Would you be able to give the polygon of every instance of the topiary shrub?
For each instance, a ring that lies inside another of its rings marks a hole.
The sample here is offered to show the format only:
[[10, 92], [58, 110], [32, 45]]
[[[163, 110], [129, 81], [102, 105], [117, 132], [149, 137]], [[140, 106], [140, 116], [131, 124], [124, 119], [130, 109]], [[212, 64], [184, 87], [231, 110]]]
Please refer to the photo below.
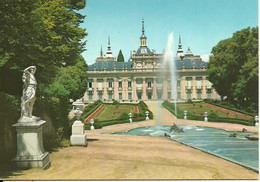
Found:
[[193, 101], [190, 99], [188, 99], [186, 103], [191, 104], [193, 104]]
[[111, 104], [114, 105], [119, 105], [119, 102], [117, 101], [115, 101]]
[[219, 117], [216, 113], [212, 112], [207, 116], [211, 118], [215, 118]]
[[119, 119], [119, 120], [123, 120], [128, 119], [128, 114], [124, 112], [120, 114]]

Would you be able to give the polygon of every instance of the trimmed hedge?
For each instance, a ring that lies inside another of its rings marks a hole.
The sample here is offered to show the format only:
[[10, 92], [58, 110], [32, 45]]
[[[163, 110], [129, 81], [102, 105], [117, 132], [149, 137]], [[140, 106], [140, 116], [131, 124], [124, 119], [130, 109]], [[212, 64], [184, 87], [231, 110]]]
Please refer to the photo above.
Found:
[[[83, 109], [83, 112], [80, 118], [81, 121], [83, 121], [92, 113], [102, 104], [103, 104], [103, 102], [99, 100], [95, 102], [91, 104], [90, 104]], [[75, 120], [74, 118], [73, 120]]]
[[[241, 124], [249, 126], [254, 126], [255, 123], [253, 119], [252, 120], [238, 119], [233, 118], [215, 117], [210, 117], [210, 114], [208, 117], [208, 121], [211, 122], [221, 122], [232, 123]], [[170, 112], [174, 115], [175, 115], [174, 105], [168, 102], [169, 101], [164, 101], [162, 105]], [[189, 112], [188, 111], [187, 118], [190, 120], [195, 120], [204, 121], [204, 116], [200, 117], [194, 116], [189, 114]], [[184, 112], [177, 108], [177, 118], [179, 119], [183, 119], [184, 117]]]
[[[130, 105], [138, 106], [139, 110], [139, 113], [132, 113], [132, 120], [133, 122], [144, 121], [145, 119], [145, 112], [148, 111], [149, 113], [148, 115], [150, 119], [153, 119], [153, 113], [149, 110], [147, 105], [142, 101], [137, 104], [126, 103], [120, 104], [115, 101], [112, 105]], [[107, 120], [103, 121], [95, 120], [94, 125], [95, 129], [98, 129], [103, 127], [106, 126], [117, 124], [125, 123], [129, 123], [128, 114], [129, 113], [121, 113], [122, 117], [121, 117], [118, 119]], [[97, 102], [101, 102], [99, 105], [97, 103], [95, 108], [94, 106], [90, 113], [86, 113], [89, 115], [93, 112], [102, 104], [107, 105], [111, 105], [110, 103], [102, 103], [101, 101], [97, 101]], [[86, 130], [90, 130], [90, 123], [88, 123], [84, 125]], [[85, 106], [84, 111], [85, 109], [88, 110]], [[92, 108], [92, 105], [91, 106]]]
[[221, 105], [221, 102], [208, 100], [205, 99], [204, 102], [207, 103], [220, 107], [230, 110], [241, 113], [247, 115], [254, 117], [254, 116], [258, 114], [253, 112], [252, 113], [246, 112], [248, 111], [238, 109], [234, 106], [229, 104], [224, 104], [222, 103]]

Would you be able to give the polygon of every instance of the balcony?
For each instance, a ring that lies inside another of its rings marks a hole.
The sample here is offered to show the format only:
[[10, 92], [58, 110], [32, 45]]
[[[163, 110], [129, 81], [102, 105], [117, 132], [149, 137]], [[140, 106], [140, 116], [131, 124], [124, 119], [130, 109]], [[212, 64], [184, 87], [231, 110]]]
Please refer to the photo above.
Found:
[[102, 87], [98, 87], [97, 89], [98, 91], [102, 91], [104, 89]]
[[128, 90], [132, 90], [132, 87], [128, 87]]
[[88, 91], [93, 91], [93, 88], [88, 88]]
[[147, 90], [152, 90], [152, 87], [147, 87]]
[[187, 86], [184, 88], [188, 89], [192, 89], [194, 87], [190, 86]]
[[118, 90], [121, 91], [122, 91], [122, 87], [119, 87]]
[[196, 89], [202, 89], [202, 86], [196, 86]]
[[109, 90], [107, 91], [113, 91], [113, 88], [111, 87], [106, 88]]
[[136, 90], [142, 90], [142, 85], [140, 86], [137, 85], [136, 88]]

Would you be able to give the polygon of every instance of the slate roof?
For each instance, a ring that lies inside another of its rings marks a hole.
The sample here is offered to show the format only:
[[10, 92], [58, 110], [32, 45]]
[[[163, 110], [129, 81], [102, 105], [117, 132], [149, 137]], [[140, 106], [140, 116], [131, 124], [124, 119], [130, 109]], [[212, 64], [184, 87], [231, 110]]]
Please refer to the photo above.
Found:
[[87, 70], [92, 71], [94, 70], [94, 67], [96, 67], [96, 70], [104, 70], [105, 67], [106, 69], [107, 70], [114, 70], [114, 63], [115, 65], [115, 69], [118, 70], [123, 70], [124, 68], [131, 69], [132, 69], [132, 62], [115, 62], [110, 61], [106, 62], [97, 62], [91, 65], [89, 65], [89, 69]]
[[[96, 67], [96, 70], [99, 71], [104, 70], [105, 67], [106, 69], [107, 70], [114, 70], [114, 64], [115, 66], [115, 70], [122, 70], [126, 68], [129, 70], [129, 69], [133, 69], [132, 68], [133, 63], [131, 62], [115, 62], [109, 61], [107, 62], [97, 62], [91, 65], [89, 65], [89, 71], [94, 71], [94, 67]], [[207, 67], [207, 63], [203, 61], [202, 60], [201, 64], [199, 59], [195, 60], [188, 60], [176, 61], [176, 65], [177, 69], [182, 69], [184, 64], [184, 68], [187, 69], [192, 69], [194, 64], [195, 68], [196, 69], [202, 69], [204, 65], [206, 69]]]

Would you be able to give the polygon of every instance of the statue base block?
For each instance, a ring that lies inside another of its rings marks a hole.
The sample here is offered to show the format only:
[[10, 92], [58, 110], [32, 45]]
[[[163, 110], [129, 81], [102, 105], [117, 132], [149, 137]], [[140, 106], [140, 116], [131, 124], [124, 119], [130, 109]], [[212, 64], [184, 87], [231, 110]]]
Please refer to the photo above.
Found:
[[72, 145], [87, 146], [87, 142], [86, 133], [82, 135], [71, 135], [70, 140], [70, 144]]
[[46, 152], [45, 153], [39, 156], [35, 156], [21, 157], [17, 157], [12, 160], [12, 161], [16, 162], [17, 167], [22, 168], [37, 168], [48, 169], [50, 167], [49, 154], [50, 153]]
[[40, 120], [36, 122], [19, 122], [13, 125], [15, 128], [17, 132], [17, 154], [13, 161], [17, 163], [17, 167], [25, 168], [29, 168], [33, 167], [47, 169], [50, 165], [49, 157], [49, 153], [44, 151], [42, 132], [43, 126], [46, 122], [47, 121]]

